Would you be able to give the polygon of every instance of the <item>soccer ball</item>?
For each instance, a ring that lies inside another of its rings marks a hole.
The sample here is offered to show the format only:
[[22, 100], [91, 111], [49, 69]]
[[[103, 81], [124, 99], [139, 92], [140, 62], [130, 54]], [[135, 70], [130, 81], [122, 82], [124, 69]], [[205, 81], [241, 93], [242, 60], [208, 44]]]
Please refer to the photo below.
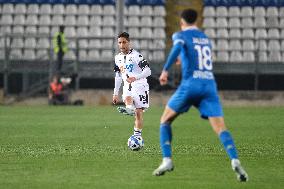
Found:
[[131, 149], [133, 151], [137, 151], [143, 148], [144, 144], [144, 141], [142, 137], [137, 135], [131, 135], [133, 136], [129, 136], [131, 137], [129, 138], [127, 143], [130, 150]]

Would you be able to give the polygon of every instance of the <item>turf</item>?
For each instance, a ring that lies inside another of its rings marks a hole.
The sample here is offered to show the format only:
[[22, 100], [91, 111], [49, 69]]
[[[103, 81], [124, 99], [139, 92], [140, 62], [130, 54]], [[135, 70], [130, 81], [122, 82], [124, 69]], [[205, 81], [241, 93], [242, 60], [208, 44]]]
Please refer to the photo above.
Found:
[[161, 158], [159, 144], [159, 118], [162, 112], [163, 107], [154, 107], [144, 114], [145, 125], [143, 136], [145, 143], [145, 149], [134, 153], [128, 149], [126, 144], [128, 137], [132, 134], [133, 118], [118, 114], [114, 107], [12, 107], [0, 107], [0, 188], [11, 189], [25, 188], [32, 189], [36, 188], [85, 189], [89, 188], [108, 189], [128, 189], [148, 189], [161, 188], [165, 189], [200, 188], [207, 189], [211, 188], [222, 189], [248, 188], [259, 189], [283, 189], [284, 183], [284, 107], [226, 107], [224, 111], [227, 125], [233, 135], [239, 151], [240, 158], [250, 177], [250, 181], [246, 183], [239, 183], [231, 169], [229, 161], [220, 143], [207, 122], [200, 119], [197, 111], [193, 110], [177, 119], [173, 126], [174, 139], [173, 148], [175, 171], [168, 173], [162, 177], [155, 177], [150, 174], [159, 165]]

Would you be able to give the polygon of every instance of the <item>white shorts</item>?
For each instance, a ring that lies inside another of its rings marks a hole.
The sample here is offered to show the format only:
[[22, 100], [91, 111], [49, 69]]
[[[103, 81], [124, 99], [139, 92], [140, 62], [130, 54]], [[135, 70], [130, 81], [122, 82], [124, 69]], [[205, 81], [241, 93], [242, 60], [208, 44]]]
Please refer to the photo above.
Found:
[[141, 84], [137, 84], [133, 86], [132, 87], [130, 91], [129, 89], [129, 85], [127, 85], [123, 86], [123, 92], [122, 96], [124, 102], [127, 96], [131, 96], [133, 98], [134, 106], [137, 108], [141, 108], [145, 109], [149, 108], [149, 87], [148, 83], [145, 83]]

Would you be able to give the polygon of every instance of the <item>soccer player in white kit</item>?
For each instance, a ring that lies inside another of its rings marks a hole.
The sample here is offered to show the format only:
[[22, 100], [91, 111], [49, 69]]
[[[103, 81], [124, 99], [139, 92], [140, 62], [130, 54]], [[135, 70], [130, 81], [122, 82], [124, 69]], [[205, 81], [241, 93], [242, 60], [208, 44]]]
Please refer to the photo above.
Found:
[[113, 96], [113, 103], [116, 104], [119, 99], [118, 95], [120, 87], [123, 80], [123, 93], [122, 97], [126, 107], [118, 107], [118, 112], [128, 115], [135, 116], [134, 135], [141, 135], [142, 130], [143, 126], [143, 113], [149, 106], [149, 86], [146, 78], [151, 75], [151, 70], [147, 61], [143, 57], [140, 53], [135, 50], [130, 48], [130, 42], [129, 33], [123, 32], [118, 35], [118, 46], [121, 52], [115, 56], [115, 63], [114, 67], [115, 75], [115, 84]]

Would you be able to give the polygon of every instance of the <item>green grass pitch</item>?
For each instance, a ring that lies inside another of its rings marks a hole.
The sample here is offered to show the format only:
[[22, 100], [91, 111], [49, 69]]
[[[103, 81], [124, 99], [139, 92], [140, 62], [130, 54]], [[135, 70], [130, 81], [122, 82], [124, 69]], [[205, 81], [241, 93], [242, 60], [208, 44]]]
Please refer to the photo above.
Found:
[[143, 136], [145, 143], [145, 148], [137, 152], [130, 151], [127, 147], [127, 139], [132, 134], [133, 126], [133, 118], [117, 113], [115, 107], [108, 106], [102, 107], [21, 107], [17, 106], [7, 107], [0, 106], [0, 188], [6, 189], [35, 188], [44, 189], [48, 188], [55, 189], [109, 189], [154, 189], [158, 188], [169, 189], [180, 189], [187, 188], [200, 189], [280, 189], [284, 188], [284, 107], [226, 107], [224, 111], [227, 126], [232, 133], [239, 151], [240, 158], [250, 177], [249, 183], [239, 183], [231, 169], [229, 160], [217, 138], [206, 121], [200, 119], [197, 111], [193, 109], [188, 113], [178, 118], [173, 125], [173, 150], [175, 170], [162, 177], [155, 177], [150, 174], [159, 165], [161, 158], [159, 143], [159, 120], [163, 107], [153, 107], [145, 114]]

